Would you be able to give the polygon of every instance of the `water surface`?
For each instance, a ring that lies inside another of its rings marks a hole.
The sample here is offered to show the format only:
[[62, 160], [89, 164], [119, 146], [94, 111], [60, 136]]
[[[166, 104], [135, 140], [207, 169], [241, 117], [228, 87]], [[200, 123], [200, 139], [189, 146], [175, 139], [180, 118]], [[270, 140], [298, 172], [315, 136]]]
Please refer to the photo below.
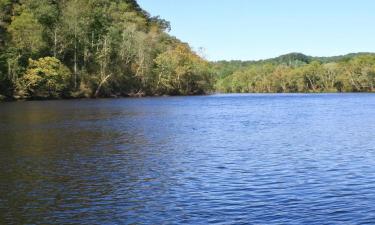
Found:
[[278, 95], [221, 95], [194, 97], [28, 102], [0, 103], [0, 224], [224, 224], [353, 224], [375, 222], [375, 95], [369, 94], [282, 94]]

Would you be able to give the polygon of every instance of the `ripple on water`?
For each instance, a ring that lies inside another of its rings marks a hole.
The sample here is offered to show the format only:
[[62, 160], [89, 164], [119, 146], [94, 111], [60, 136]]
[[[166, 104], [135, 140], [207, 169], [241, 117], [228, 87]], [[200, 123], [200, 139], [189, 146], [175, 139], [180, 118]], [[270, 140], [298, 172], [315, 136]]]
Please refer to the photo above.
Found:
[[225, 95], [196, 97], [125, 99], [94, 101], [34, 102], [1, 104], [0, 112], [0, 224], [237, 224], [372, 224], [375, 220], [375, 148], [375, 120], [374, 95], [367, 94], [325, 95]]

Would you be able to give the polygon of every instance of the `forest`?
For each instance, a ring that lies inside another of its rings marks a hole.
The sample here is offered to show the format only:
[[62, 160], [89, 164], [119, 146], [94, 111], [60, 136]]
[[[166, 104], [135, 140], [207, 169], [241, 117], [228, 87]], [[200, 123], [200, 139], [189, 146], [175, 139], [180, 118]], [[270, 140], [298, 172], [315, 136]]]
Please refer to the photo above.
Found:
[[153, 17], [139, 7], [136, 0], [0, 0], [0, 95], [2, 99], [34, 99], [133, 96], [158, 95], [190, 95], [207, 93], [213, 90], [213, 72], [212, 65], [197, 54], [186, 44], [168, 34], [170, 23], [158, 17]]
[[256, 61], [222, 61], [214, 63], [217, 76], [216, 90], [225, 93], [300, 93], [341, 92], [375, 92], [375, 54], [371, 53], [364, 53], [350, 54], [342, 56], [328, 57], [313, 57], [304, 55], [300, 53], [292, 53], [272, 59]]
[[362, 53], [333, 57], [311, 57], [296, 52], [268, 60], [252, 61], [228, 61], [210, 62], [197, 54], [189, 45], [170, 35], [170, 23], [158, 17], [154, 17], [142, 9], [134, 0], [0, 0], [0, 99], [38, 99], [87, 98], [133, 96], [194, 95], [218, 92], [227, 93], [270, 93], [295, 92], [375, 92], [375, 53]]

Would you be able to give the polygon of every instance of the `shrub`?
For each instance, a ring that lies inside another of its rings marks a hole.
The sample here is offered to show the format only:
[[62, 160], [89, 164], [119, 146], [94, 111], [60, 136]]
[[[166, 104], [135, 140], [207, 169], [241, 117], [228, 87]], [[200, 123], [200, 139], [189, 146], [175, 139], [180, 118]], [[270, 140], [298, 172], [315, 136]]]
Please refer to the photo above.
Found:
[[55, 98], [68, 97], [70, 93], [69, 94], [69, 90], [71, 83], [71, 74], [70, 70], [57, 59], [53, 57], [46, 57], [35, 60], [30, 59], [29, 64], [25, 73], [21, 79], [18, 85], [19, 89], [19, 95], [24, 98]]

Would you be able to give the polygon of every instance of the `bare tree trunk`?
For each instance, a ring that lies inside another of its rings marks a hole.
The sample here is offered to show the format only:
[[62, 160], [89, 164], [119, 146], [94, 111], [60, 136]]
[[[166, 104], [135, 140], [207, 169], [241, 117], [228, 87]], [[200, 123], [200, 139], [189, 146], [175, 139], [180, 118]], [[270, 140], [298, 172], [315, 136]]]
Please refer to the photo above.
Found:
[[350, 74], [350, 80], [352, 84], [357, 90], [358, 91], [360, 91], [362, 89], [358, 86], [360, 85], [357, 85], [352, 76]]
[[57, 55], [57, 28], [55, 28], [54, 31], [54, 56], [56, 59]]
[[311, 79], [307, 76], [307, 78], [314, 93], [316, 90], [315, 85], [313, 83]]
[[107, 37], [105, 37], [103, 46], [104, 54], [102, 57], [100, 73], [100, 82], [95, 92], [94, 97], [96, 98], [99, 96], [100, 92], [100, 91], [102, 87], [108, 80], [111, 76], [111, 74], [107, 75], [106, 76], [107, 64], [108, 64], [107, 59]]
[[[77, 69], [78, 71], [77, 64], [77, 22], [78, 18], [76, 17], [78, 17], [76, 12], [75, 11], [75, 15], [76, 19], [75, 17], [74, 28], [74, 87], [76, 90], [77, 86]], [[77, 0], [75, 1], [75, 5], [77, 5]]]
[[159, 89], [161, 80], [162, 74], [163, 73], [159, 73], [158, 76], [158, 80], [157, 85], [158, 86], [156, 87], [158, 91]]
[[74, 59], [74, 87], [76, 90], [77, 86], [77, 42], [75, 37], [75, 44]]
[[104, 77], [104, 79], [102, 79], [97, 88], [95, 92], [94, 97], [97, 98], [99, 96], [100, 92], [100, 91], [102, 87], [108, 80], [111, 76], [112, 75], [106, 75], [108, 76]]
[[91, 49], [95, 48], [94, 47], [94, 32], [92, 32], [91, 37], [92, 35], [91, 40]]
[[11, 73], [11, 64], [8, 59], [8, 78], [12, 80], [13, 79]]

